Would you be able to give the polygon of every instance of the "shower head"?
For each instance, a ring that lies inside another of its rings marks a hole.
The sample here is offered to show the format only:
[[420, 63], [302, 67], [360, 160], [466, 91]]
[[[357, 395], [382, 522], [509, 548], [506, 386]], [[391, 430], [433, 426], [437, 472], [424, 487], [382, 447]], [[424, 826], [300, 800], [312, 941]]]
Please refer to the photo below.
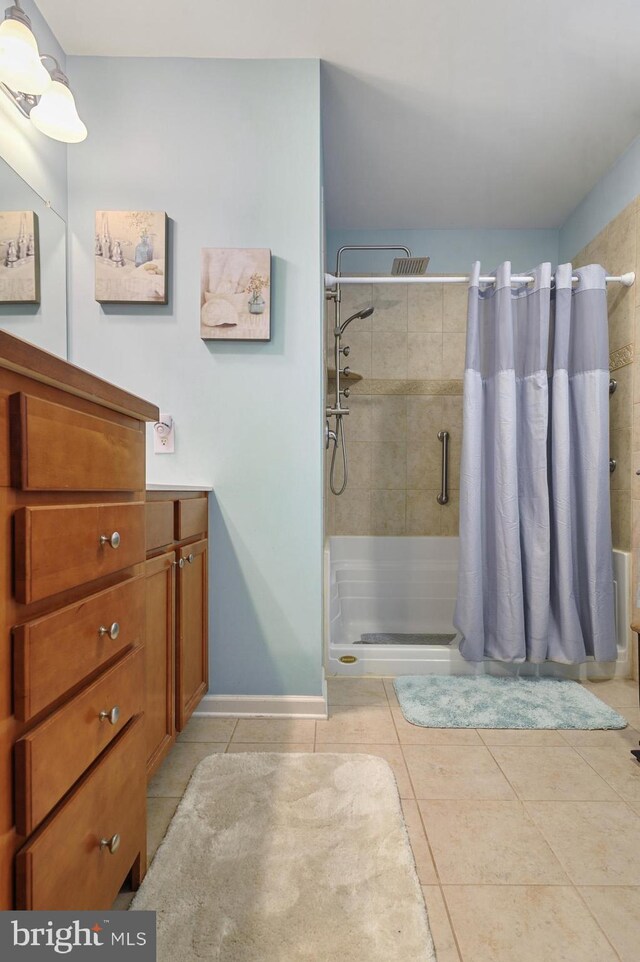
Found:
[[363, 319], [369, 317], [374, 312], [374, 308], [371, 307], [355, 313], [342, 323], [339, 328], [336, 328], [336, 334], [341, 336], [348, 325], [355, 319]]
[[410, 256], [408, 257], [402, 257], [394, 259], [391, 271], [391, 276], [420, 276], [426, 274], [427, 268], [430, 258], [428, 257], [416, 257]]

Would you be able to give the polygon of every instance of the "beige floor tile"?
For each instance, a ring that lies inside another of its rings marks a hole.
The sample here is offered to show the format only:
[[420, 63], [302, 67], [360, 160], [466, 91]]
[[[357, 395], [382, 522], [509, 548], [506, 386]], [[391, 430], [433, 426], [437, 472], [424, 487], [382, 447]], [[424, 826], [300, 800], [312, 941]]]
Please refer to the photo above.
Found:
[[623, 679], [613, 679], [608, 681], [584, 683], [584, 687], [601, 700], [612, 707], [638, 707], [639, 701], [639, 690], [637, 681]]
[[539, 748], [492, 747], [491, 752], [519, 797], [523, 799], [596, 800], [609, 799], [616, 800], [616, 795], [609, 785], [597, 774], [572, 747], [561, 747]]
[[562, 730], [561, 734], [563, 739], [575, 748], [581, 747], [608, 748], [612, 750], [623, 752], [628, 749], [637, 747], [640, 740], [640, 733], [633, 728], [629, 727], [624, 729], [614, 730]]
[[147, 860], [150, 865], [158, 847], [163, 839], [179, 803], [180, 799], [176, 798], [154, 797], [147, 800]]
[[621, 962], [637, 962], [639, 954], [640, 932], [640, 887], [622, 887], [610, 886], [608, 887], [585, 887], [578, 889], [594, 916], [620, 957]]
[[623, 802], [605, 802], [534, 801], [524, 803], [526, 807], [575, 885], [640, 885], [640, 819], [634, 817], [628, 806]]
[[566, 744], [559, 732], [554, 730], [504, 729], [478, 729], [478, 733], [483, 742], [490, 746], [541, 747], [562, 747]]
[[460, 957], [456, 945], [453, 933], [440, 887], [436, 885], [423, 885], [422, 889], [428, 914], [430, 928], [436, 952], [437, 962], [460, 962]]
[[393, 682], [393, 678], [384, 678], [383, 681], [389, 704], [392, 708], [395, 707], [399, 707], [399, 704], [395, 690]]
[[617, 709], [620, 714], [625, 717], [631, 727], [637, 730], [640, 730], [640, 707], [624, 706]]
[[628, 799], [627, 803], [632, 810], [633, 811], [639, 816], [640, 816], [640, 802], [637, 802], [629, 800]]
[[340, 707], [331, 712], [328, 720], [316, 722], [316, 743], [398, 744], [398, 740], [389, 707]]
[[640, 765], [626, 747], [613, 750], [609, 747], [605, 748], [601, 747], [587, 748], [582, 747], [577, 750], [592, 768], [617, 792], [627, 800], [632, 800], [640, 802]]
[[413, 789], [411, 784], [401, 748], [397, 745], [384, 744], [380, 745], [369, 744], [365, 745], [359, 744], [323, 743], [317, 746], [317, 752], [328, 753], [332, 752], [341, 753], [358, 753], [374, 755], [382, 758], [388, 762], [394, 772], [400, 797], [410, 799], [414, 797]]
[[419, 806], [441, 884], [569, 884], [569, 879], [532, 819], [519, 801], [430, 801], [420, 800]]
[[229, 742], [237, 721], [237, 718], [220, 718], [192, 716], [186, 727], [178, 736], [177, 742]]
[[617, 962], [617, 957], [576, 891], [570, 886], [444, 886], [443, 891], [463, 959], [467, 962], [547, 962]]
[[423, 885], [436, 884], [438, 880], [420, 816], [415, 800], [405, 799], [402, 803], [404, 817], [413, 853], [419, 880]]
[[421, 727], [408, 722], [405, 718], [400, 708], [392, 707], [392, 712], [401, 744], [406, 745], [443, 745], [482, 746], [482, 742], [477, 732], [472, 729], [440, 729]]
[[232, 742], [227, 747], [227, 754], [236, 753], [313, 753], [314, 749], [313, 742], [300, 743], [294, 742], [258, 742], [254, 743]]
[[219, 743], [184, 743], [176, 744], [148, 785], [147, 794], [151, 797], [166, 797], [179, 798], [183, 795], [192, 773], [196, 766], [203, 758], [215, 753], [223, 753], [226, 745]]
[[327, 678], [328, 700], [330, 708], [336, 706], [382, 706], [387, 707], [388, 702], [384, 684], [382, 678]]
[[417, 799], [485, 799], [502, 800], [515, 798], [514, 794], [487, 747], [406, 745], [402, 748]]
[[309, 743], [314, 741], [315, 721], [307, 719], [251, 718], [240, 718], [233, 734], [232, 743], [285, 742]]

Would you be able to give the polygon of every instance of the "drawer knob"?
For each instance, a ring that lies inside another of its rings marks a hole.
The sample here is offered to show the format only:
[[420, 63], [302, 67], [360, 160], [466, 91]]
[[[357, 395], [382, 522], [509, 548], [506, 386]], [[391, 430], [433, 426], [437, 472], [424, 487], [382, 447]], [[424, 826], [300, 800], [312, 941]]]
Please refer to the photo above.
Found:
[[121, 840], [120, 835], [116, 833], [110, 838], [102, 838], [100, 841], [100, 849], [108, 848], [109, 852], [113, 854], [117, 851], [120, 845]]
[[114, 549], [117, 549], [120, 545], [121, 540], [120, 535], [116, 530], [110, 536], [106, 535], [101, 535], [99, 539], [100, 546], [109, 545]]
[[107, 720], [113, 725], [117, 724], [120, 716], [120, 710], [118, 706], [114, 706], [110, 711], [104, 710], [100, 712], [98, 717], [101, 722]]
[[186, 559], [184, 560], [190, 564], [193, 564], [194, 558], [194, 557], [193, 553], [190, 553]]
[[114, 622], [109, 626], [99, 626], [98, 632], [99, 636], [108, 635], [111, 640], [115, 640], [119, 637], [120, 627], [118, 622]]
[[177, 561], [172, 562], [172, 566], [176, 567], [176, 566], [181, 569], [184, 568], [185, 562], [185, 560], [181, 558]]

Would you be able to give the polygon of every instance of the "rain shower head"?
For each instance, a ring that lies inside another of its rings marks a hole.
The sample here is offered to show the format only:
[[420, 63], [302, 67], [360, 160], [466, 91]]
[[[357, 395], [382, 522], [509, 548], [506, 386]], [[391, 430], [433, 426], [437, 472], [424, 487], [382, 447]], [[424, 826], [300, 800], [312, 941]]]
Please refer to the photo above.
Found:
[[400, 257], [394, 259], [391, 271], [391, 276], [421, 276], [426, 274], [427, 268], [430, 258], [428, 257], [416, 257], [410, 256], [408, 257]]

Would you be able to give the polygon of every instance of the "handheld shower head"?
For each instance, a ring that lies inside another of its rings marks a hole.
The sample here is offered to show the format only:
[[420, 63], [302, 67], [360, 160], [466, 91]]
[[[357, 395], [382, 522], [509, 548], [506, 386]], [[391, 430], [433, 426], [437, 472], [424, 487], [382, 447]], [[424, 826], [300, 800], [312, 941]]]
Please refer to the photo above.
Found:
[[371, 307], [355, 313], [344, 321], [339, 328], [336, 328], [336, 334], [341, 337], [347, 327], [354, 319], [363, 319], [369, 317], [374, 312], [374, 308]]

